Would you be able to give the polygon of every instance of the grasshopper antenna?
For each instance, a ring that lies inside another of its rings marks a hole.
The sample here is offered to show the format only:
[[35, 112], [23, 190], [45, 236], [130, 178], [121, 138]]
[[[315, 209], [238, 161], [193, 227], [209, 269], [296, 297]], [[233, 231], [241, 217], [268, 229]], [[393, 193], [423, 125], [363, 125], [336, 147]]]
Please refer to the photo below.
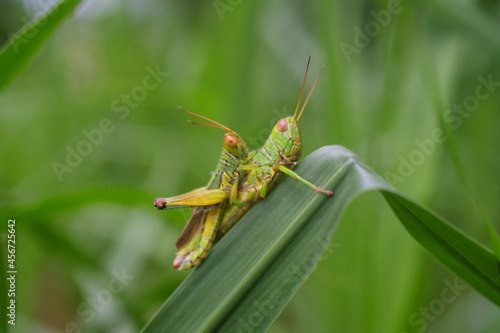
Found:
[[294, 119], [296, 115], [299, 107], [300, 105], [301, 100], [304, 90], [306, 82], [309, 66], [312, 55], [311, 53], [309, 56], [307, 65], [306, 70], [305, 76], [301, 92], [297, 106], [293, 117]]
[[229, 132], [236, 133], [227, 127], [209, 118], [184, 109], [178, 105], [178, 109], [184, 112], [194, 116], [208, 121], [212, 123], [201, 123], [195, 122], [188, 120], [189, 123], [196, 125], [210, 126], [218, 128], [225, 130]]
[[297, 119], [297, 123], [298, 122], [301, 116], [303, 111], [304, 111], [306, 104], [307, 106], [308, 101], [312, 94], [313, 90], [314, 90], [317, 83], [321, 75], [325, 68], [325, 65], [323, 64], [322, 68], [311, 89], [307, 97], [303, 106]]

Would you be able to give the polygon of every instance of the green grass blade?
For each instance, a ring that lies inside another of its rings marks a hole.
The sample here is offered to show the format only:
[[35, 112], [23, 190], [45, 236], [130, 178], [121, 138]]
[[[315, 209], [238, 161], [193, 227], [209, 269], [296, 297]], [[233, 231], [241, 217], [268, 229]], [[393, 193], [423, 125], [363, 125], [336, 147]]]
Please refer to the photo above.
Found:
[[213, 250], [205, 262], [191, 274], [166, 302], [144, 328], [142, 332], [226, 332], [243, 331], [264, 332], [279, 314], [296, 291], [314, 269], [321, 256], [328, 248], [329, 241], [337, 224], [348, 205], [360, 194], [373, 190], [380, 190], [406, 229], [423, 247], [461, 278], [494, 303], [500, 306], [500, 275], [492, 253], [435, 214], [415, 203], [385, 181], [362, 163], [356, 155], [341, 146], [331, 146], [321, 148], [303, 160], [295, 171], [318, 185], [335, 189], [335, 196], [331, 198], [309, 191], [303, 184], [290, 178], [285, 179], [265, 200], [256, 205]]
[[56, 29], [62, 22], [65, 17], [72, 13], [82, 0], [63, 0], [43, 16], [35, 21], [31, 22], [24, 26], [15, 34], [10, 38], [8, 43], [4, 46], [0, 52], [0, 92], [22, 68], [36, 51], [44, 42]]
[[495, 256], [488, 250], [476, 243], [451, 225], [444, 223], [439, 217], [408, 199], [385, 191], [384, 196], [409, 233], [432, 254], [449, 268], [496, 304], [500, 306], [498, 294], [500, 290], [500, 276]]
[[469, 176], [464, 164], [455, 138], [455, 134], [449, 122], [444, 121], [445, 117], [444, 113], [447, 109], [441, 89], [438, 76], [436, 75], [437, 69], [433, 61], [429, 52], [426, 48], [420, 48], [423, 55], [420, 57], [423, 69], [424, 77], [426, 81], [425, 87], [434, 107], [433, 109], [440, 127], [445, 133], [447, 140], [444, 142], [452, 158], [453, 163], [476, 212], [485, 226], [491, 242], [492, 248], [496, 256], [498, 262], [500, 263], [500, 236], [495, 230], [493, 222], [486, 211], [476, 191], [472, 180]]

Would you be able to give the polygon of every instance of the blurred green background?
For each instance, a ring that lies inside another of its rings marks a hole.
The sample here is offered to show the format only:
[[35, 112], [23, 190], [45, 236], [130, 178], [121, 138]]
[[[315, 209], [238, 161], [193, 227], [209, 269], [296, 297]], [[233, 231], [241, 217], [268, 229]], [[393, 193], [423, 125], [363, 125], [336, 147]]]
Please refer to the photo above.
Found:
[[[312, 53], [308, 89], [324, 63], [326, 68], [300, 122], [303, 140], [303, 157], [325, 145], [340, 144], [354, 151], [371, 167], [416, 200], [438, 212], [471, 236], [489, 246], [489, 239], [451, 157], [447, 143], [432, 141], [434, 130], [448, 124], [452, 129], [466, 172], [493, 221], [500, 221], [500, 158], [498, 153], [500, 114], [500, 60], [500, 5], [494, 1], [320, 1], [177, 1], [87, 1], [62, 26], [14, 81], [0, 95], [0, 204], [3, 232], [9, 218], [17, 219], [18, 319], [15, 332], [137, 332], [189, 273], [175, 271], [171, 265], [176, 250], [174, 245], [190, 211], [157, 211], [153, 206], [154, 197], [176, 195], [206, 184], [220, 153], [224, 131], [187, 124], [189, 117], [177, 110], [177, 105], [217, 120], [238, 132], [252, 149], [260, 146], [278, 119], [292, 114], [299, 96], [308, 55]], [[470, 288], [448, 292], [457, 279], [419, 247], [398, 222], [380, 195], [372, 194], [359, 198], [342, 220], [324, 259], [271, 327], [269, 332], [499, 332], [500, 310]], [[24, 23], [43, 12], [43, 1], [0, 1], [0, 43], [5, 43]], [[456, 103], [472, 111], [450, 111]], [[118, 274], [123, 282], [112, 288]]]

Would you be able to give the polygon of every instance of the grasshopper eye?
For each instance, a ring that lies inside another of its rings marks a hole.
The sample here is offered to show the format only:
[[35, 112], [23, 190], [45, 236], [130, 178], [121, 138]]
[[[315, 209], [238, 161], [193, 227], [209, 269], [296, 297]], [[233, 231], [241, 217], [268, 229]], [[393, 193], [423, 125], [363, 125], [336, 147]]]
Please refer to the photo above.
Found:
[[283, 118], [279, 120], [277, 124], [277, 129], [281, 132], [285, 132], [288, 128], [288, 121], [284, 118]]
[[235, 147], [237, 145], [237, 141], [235, 137], [234, 137], [228, 133], [228, 134], [225, 135], [224, 140], [225, 144], [226, 144], [230, 147]]

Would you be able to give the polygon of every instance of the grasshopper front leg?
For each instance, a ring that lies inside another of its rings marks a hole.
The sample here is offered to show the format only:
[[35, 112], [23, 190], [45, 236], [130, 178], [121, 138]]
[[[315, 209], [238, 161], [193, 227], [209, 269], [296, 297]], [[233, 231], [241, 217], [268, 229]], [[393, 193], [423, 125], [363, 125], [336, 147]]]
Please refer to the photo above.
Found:
[[328, 196], [333, 196], [334, 192], [330, 190], [326, 190], [313, 184], [301, 177], [295, 172], [288, 168], [282, 165], [279, 165], [279, 170], [284, 173], [292, 177], [301, 181], [310, 187], [317, 192], [326, 194]]

